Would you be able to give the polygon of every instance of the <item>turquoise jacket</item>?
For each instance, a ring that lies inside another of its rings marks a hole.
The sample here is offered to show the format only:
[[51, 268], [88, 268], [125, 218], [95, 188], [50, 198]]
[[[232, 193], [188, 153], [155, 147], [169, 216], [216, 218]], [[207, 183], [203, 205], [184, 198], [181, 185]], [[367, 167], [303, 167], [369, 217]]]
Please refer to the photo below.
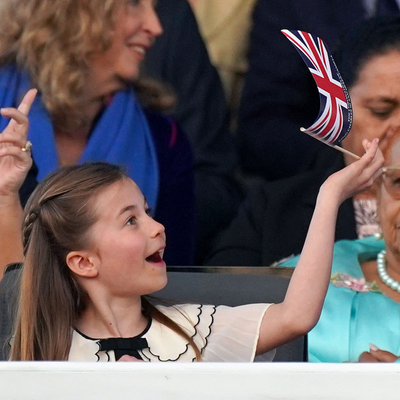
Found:
[[[331, 282], [327, 294], [320, 319], [317, 325], [308, 335], [309, 362], [340, 362], [357, 361], [360, 354], [365, 351], [369, 351], [369, 343], [400, 356], [400, 305], [379, 292], [374, 291], [374, 285], [363, 283], [363, 274], [359, 263], [377, 258], [376, 256], [385, 246], [383, 240], [377, 240], [372, 236], [364, 239], [351, 241], [347, 240], [337, 242], [334, 247], [334, 251]], [[279, 265], [282, 267], [295, 267], [298, 260], [297, 256]], [[350, 277], [356, 278], [351, 281]]]

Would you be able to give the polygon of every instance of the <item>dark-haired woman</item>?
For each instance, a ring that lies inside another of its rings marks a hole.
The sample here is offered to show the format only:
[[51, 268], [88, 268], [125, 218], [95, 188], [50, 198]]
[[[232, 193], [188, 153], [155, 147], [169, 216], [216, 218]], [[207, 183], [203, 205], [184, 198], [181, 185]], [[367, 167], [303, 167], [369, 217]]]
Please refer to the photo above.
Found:
[[[207, 263], [208, 265], [257, 266], [267, 266], [287, 257], [300, 253], [316, 201], [320, 184], [331, 174], [354, 161], [352, 157], [343, 157], [342, 153], [323, 144], [314, 169], [289, 178], [270, 182], [259, 182], [252, 187], [236, 218], [231, 225], [222, 235]], [[343, 38], [341, 45], [335, 54], [335, 60], [349, 91], [353, 106], [354, 117], [352, 130], [342, 143], [344, 148], [358, 155], [362, 155], [362, 149], [359, 144], [363, 138], [379, 137], [381, 150], [385, 152], [388, 146], [388, 141], [400, 134], [400, 41], [400, 18], [378, 18], [369, 20], [356, 27]], [[339, 211], [335, 234], [335, 240], [364, 238], [378, 232], [378, 225], [375, 217], [376, 203], [373, 192], [365, 192], [345, 201]]]

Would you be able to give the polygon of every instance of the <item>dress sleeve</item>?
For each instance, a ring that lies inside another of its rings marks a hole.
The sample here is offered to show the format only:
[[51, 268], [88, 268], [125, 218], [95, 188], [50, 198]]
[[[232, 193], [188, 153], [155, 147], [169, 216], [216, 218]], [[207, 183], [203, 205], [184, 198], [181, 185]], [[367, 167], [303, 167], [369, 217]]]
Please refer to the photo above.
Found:
[[[215, 311], [213, 323], [211, 327], [211, 332], [207, 339], [207, 344], [204, 350], [202, 360], [207, 362], [250, 362], [254, 361], [259, 334], [260, 325], [265, 312], [270, 304], [251, 304], [237, 307], [218, 306]], [[268, 353], [264, 357], [264, 361], [271, 361], [276, 353], [273, 351]]]
[[[252, 304], [234, 307], [192, 304], [181, 304], [173, 307], [157, 306], [159, 310], [180, 325], [192, 338], [201, 352], [201, 362], [250, 362], [254, 361], [261, 322], [265, 312], [271, 304]], [[157, 322], [153, 320], [153, 325], [146, 337], [151, 345], [151, 355], [162, 361], [195, 361], [194, 352], [188, 344], [174, 333], [170, 335], [172, 331], [159, 327], [160, 332], [156, 333]], [[263, 354], [262, 361], [272, 361], [276, 351]]]

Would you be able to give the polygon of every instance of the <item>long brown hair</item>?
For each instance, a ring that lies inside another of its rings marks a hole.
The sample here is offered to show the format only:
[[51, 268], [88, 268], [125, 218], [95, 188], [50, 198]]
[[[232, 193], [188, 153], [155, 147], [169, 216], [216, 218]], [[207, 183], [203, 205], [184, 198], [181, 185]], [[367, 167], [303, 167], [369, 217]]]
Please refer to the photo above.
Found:
[[[87, 305], [88, 298], [74, 279], [66, 263], [66, 256], [70, 251], [86, 249], [90, 245], [87, 233], [89, 229], [96, 221], [97, 217], [93, 211], [93, 204], [99, 193], [114, 183], [128, 178], [123, 170], [117, 166], [106, 163], [90, 163], [79, 166], [65, 167], [51, 174], [38, 185], [25, 207], [23, 227], [23, 240], [25, 260], [22, 273], [20, 297], [14, 337], [12, 343], [11, 360], [67, 360], [71, 344], [74, 323]], [[162, 314], [148, 301], [144, 300], [146, 313], [172, 329], [187, 340], [193, 346], [197, 358], [200, 359], [200, 352], [190, 336], [174, 322]]]

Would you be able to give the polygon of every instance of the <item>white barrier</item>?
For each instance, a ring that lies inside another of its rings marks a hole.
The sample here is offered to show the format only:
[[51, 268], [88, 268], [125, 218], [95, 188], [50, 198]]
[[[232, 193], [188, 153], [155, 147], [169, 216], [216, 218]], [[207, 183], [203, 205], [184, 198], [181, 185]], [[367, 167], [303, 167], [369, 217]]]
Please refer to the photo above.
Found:
[[114, 399], [167, 400], [187, 399], [194, 400], [253, 400], [275, 400], [294, 399], [299, 400], [332, 399], [339, 400], [400, 399], [400, 364], [318, 364], [296, 363], [256, 363], [252, 364], [182, 363], [155, 364], [145, 363], [97, 363], [37, 362], [0, 362], [0, 400], [107, 400]]

